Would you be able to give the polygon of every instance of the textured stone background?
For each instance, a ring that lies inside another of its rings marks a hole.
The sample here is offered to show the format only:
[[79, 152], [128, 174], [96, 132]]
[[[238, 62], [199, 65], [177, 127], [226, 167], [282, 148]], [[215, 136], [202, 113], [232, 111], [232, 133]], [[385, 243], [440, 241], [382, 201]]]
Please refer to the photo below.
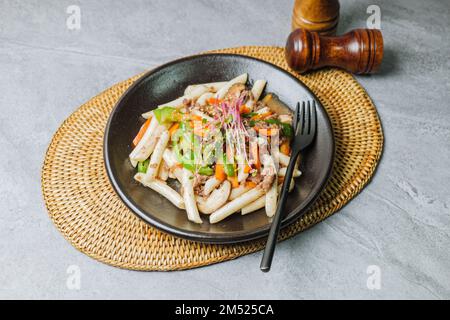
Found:
[[[1, 0], [0, 5], [0, 261], [0, 298], [354, 298], [450, 298], [450, 131], [449, 28], [450, 4], [448, 0], [403, 0], [399, 1], [341, 0], [340, 32], [365, 26], [367, 5], [378, 4], [381, 9], [386, 52], [382, 71], [379, 75], [358, 77], [378, 107], [386, 138], [384, 154], [374, 179], [364, 191], [340, 212], [319, 225], [279, 245], [273, 269], [268, 275], [258, 270], [261, 252], [229, 262], [190, 271], [163, 273], [146, 273], [121, 270], [98, 263], [72, 248], [57, 231], [47, 216], [40, 190], [40, 170], [48, 143], [61, 122], [81, 104], [99, 92], [117, 82], [169, 60], [209, 49], [246, 45], [283, 45], [289, 32], [293, 0], [151, 1], [89, 1], [85, 0], [23, 1]], [[81, 29], [73, 32], [66, 27], [66, 7], [73, 4], [81, 7]], [[71, 265], [80, 266], [82, 287], [76, 292], [66, 287], [67, 269]], [[381, 290], [369, 290], [366, 285], [368, 265], [378, 265], [381, 271]]]

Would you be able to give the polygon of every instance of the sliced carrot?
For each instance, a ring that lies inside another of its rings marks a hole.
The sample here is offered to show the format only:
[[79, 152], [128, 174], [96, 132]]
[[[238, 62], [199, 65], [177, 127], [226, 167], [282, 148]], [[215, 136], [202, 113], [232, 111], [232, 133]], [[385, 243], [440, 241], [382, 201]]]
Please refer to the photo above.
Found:
[[152, 118], [151, 117], [146, 120], [146, 121], [141, 127], [138, 133], [134, 139], [133, 140], [133, 145], [135, 148], [144, 135], [150, 124]]
[[290, 154], [290, 145], [289, 141], [287, 141], [283, 142], [280, 146], [280, 152], [284, 154], [289, 156]]
[[176, 132], [180, 125], [178, 122], [176, 123], [174, 123], [169, 129], [169, 133], [171, 137], [175, 132]]
[[257, 129], [255, 128], [258, 133], [265, 136], [274, 136], [278, 134], [279, 132], [279, 130], [275, 128], [263, 129]]
[[252, 188], [256, 187], [257, 184], [255, 182], [251, 181], [246, 181], [245, 186], [249, 188]]
[[245, 165], [244, 169], [244, 173], [249, 173], [250, 172], [252, 168], [248, 165]]
[[243, 104], [240, 108], [240, 113], [242, 114], [246, 114], [251, 112], [251, 110], [248, 106], [244, 104], [244, 106]]
[[255, 140], [254, 142], [250, 143], [250, 146], [251, 158], [256, 169], [259, 170], [261, 169], [261, 164], [259, 156], [258, 145]]
[[217, 163], [215, 167], [215, 178], [218, 180], [222, 182], [226, 179], [226, 173], [225, 175], [224, 165], [222, 164]]
[[216, 105], [221, 103], [223, 101], [221, 100], [213, 97], [208, 99], [208, 104], [212, 105]]
[[197, 121], [202, 121], [203, 118], [201, 116], [197, 115], [191, 115], [191, 119]]
[[235, 176], [231, 177], [227, 177], [228, 181], [230, 181], [232, 186], [232, 188], [236, 188], [240, 186], [239, 185], [238, 179], [236, 174]]
[[262, 120], [273, 114], [271, 111], [266, 112], [261, 114], [258, 114], [252, 117], [251, 120]]

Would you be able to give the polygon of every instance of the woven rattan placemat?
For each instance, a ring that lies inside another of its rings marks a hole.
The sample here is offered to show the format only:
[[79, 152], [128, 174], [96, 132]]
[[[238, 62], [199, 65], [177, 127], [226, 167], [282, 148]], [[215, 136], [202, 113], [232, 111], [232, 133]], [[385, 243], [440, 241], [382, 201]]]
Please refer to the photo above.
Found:
[[[137, 270], [174, 270], [194, 268], [228, 260], [262, 249], [264, 245], [264, 239], [234, 245], [214, 245], [198, 243], [178, 238], [159, 231], [140, 220], [123, 204], [111, 187], [104, 168], [102, 149], [104, 129], [111, 109], [122, 94], [139, 76], [135, 76], [108, 89], [83, 105], [64, 122], [55, 134], [48, 149], [42, 171], [42, 187], [45, 203], [51, 218], [60, 232], [75, 248], [99, 261], [118, 267]], [[317, 223], [337, 211], [358, 193], [371, 178], [382, 152], [383, 136], [379, 119], [375, 107], [365, 91], [349, 73], [335, 69], [326, 69], [301, 76], [292, 73], [304, 82], [318, 97], [330, 116], [336, 140], [336, 155], [332, 175], [327, 186], [311, 209], [297, 222], [282, 230], [280, 238], [286, 239]], [[247, 55], [265, 60], [289, 70], [285, 62], [283, 49], [274, 47], [241, 47], [216, 51]]]

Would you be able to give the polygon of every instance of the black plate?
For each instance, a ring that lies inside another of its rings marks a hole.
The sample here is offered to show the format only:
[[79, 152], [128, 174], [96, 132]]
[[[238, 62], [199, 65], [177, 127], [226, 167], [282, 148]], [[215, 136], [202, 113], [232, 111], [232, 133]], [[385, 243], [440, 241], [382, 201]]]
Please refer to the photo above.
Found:
[[251, 80], [264, 79], [268, 80], [266, 92], [275, 92], [280, 99], [292, 108], [298, 100], [315, 99], [318, 106], [318, 131], [314, 144], [302, 155], [301, 170], [304, 174], [296, 180], [296, 186], [289, 196], [286, 208], [287, 214], [283, 221], [283, 228], [298, 219], [311, 204], [323, 188], [330, 174], [334, 153], [334, 141], [331, 124], [326, 112], [314, 94], [301, 82], [285, 71], [269, 63], [243, 56], [228, 54], [208, 54], [188, 57], [168, 63], [149, 72], [131, 86], [120, 99], [114, 108], [107, 123], [104, 142], [104, 156], [107, 173], [115, 190], [123, 201], [131, 210], [145, 221], [162, 230], [180, 237], [192, 240], [215, 243], [228, 243], [246, 241], [267, 235], [271, 223], [263, 210], [243, 216], [237, 213], [216, 224], [210, 225], [207, 216], [202, 216], [204, 223], [200, 225], [188, 221], [185, 211], [177, 208], [164, 198], [155, 192], [136, 183], [133, 178], [135, 170], [130, 164], [128, 156], [132, 149], [131, 142], [143, 122], [141, 114], [159, 105], [181, 96], [186, 86], [192, 84], [229, 80], [243, 73], [248, 73]]

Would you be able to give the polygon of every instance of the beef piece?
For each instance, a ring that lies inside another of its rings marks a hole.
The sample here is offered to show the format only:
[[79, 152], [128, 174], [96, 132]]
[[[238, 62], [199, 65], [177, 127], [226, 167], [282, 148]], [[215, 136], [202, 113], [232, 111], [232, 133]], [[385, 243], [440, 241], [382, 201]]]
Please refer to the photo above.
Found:
[[258, 174], [254, 176], [249, 176], [248, 180], [255, 183], [255, 184], [259, 184], [263, 179], [263, 176], [260, 174]]
[[272, 167], [265, 167], [262, 172], [263, 179], [261, 183], [261, 187], [267, 192], [269, 190], [273, 183], [276, 175], [275, 173], [275, 169]]
[[204, 184], [208, 178], [208, 176], [201, 175], [197, 173], [194, 175], [194, 179], [193, 184], [195, 194], [199, 195], [204, 193], [203, 192]]
[[243, 84], [235, 84], [231, 86], [227, 93], [225, 97], [226, 100], [234, 100], [239, 98], [241, 94], [242, 91], [245, 90], [245, 85]]

